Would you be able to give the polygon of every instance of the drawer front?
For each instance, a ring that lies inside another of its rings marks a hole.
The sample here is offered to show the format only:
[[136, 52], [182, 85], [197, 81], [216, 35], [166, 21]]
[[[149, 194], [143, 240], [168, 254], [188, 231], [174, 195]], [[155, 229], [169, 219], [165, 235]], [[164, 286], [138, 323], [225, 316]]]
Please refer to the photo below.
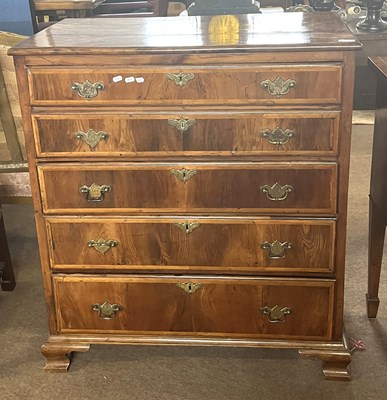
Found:
[[145, 335], [189, 335], [198, 334], [206, 336], [256, 337], [322, 340], [331, 338], [334, 281], [326, 280], [312, 280], [236, 279], [183, 277], [101, 277], [81, 276], [57, 276], [53, 277], [59, 330], [63, 333], [125, 333]]
[[137, 270], [239, 273], [244, 272], [313, 273], [322, 272], [329, 273], [333, 271], [335, 238], [335, 221], [303, 220], [218, 219], [195, 218], [191, 219], [162, 219], [158, 218], [146, 219], [113, 219], [109, 218], [89, 219], [80, 219], [70, 218], [65, 220], [52, 218], [46, 221], [49, 234], [51, 266], [56, 270]]
[[166, 68], [150, 67], [118, 69], [98, 68], [71, 69], [67, 68], [33, 68], [29, 70], [29, 80], [32, 105], [46, 104], [75, 105], [93, 106], [111, 104], [123, 105], [164, 103], [175, 104], [250, 104], [293, 104], [316, 103], [337, 104], [341, 102], [342, 64], [286, 65], [264, 64], [253, 66], [203, 66], [179, 68]]
[[212, 113], [162, 114], [115, 115], [75, 114], [51, 115], [34, 115], [33, 122], [38, 156], [82, 157], [92, 157], [97, 155], [142, 157], [165, 156], [169, 157], [211, 155], [215, 156], [264, 155], [286, 156], [293, 155], [318, 156], [337, 154], [337, 148], [340, 112], [269, 114], [262, 112], [253, 113], [236, 113], [220, 115]]
[[278, 163], [273, 164], [241, 163], [219, 164], [194, 164], [188, 165], [164, 164], [143, 164], [47, 165], [38, 167], [43, 205], [45, 213], [64, 213], [149, 212], [163, 213], [168, 212], [238, 212], [316, 214], [334, 214], [336, 205], [336, 164]]

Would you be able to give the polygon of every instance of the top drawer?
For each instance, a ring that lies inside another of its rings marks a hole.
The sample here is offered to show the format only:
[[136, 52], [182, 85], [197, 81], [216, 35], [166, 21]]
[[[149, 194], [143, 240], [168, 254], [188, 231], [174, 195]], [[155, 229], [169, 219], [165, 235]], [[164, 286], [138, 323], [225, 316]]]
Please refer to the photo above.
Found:
[[29, 82], [32, 105], [59, 105], [79, 105], [86, 106], [104, 105], [167, 104], [174, 105], [237, 104], [250, 105], [287, 104], [338, 104], [341, 100], [342, 67], [340, 64], [284, 65], [260, 64], [262, 65], [234, 66], [179, 67], [171, 68], [162, 67], [82, 68], [30, 68], [29, 73]]

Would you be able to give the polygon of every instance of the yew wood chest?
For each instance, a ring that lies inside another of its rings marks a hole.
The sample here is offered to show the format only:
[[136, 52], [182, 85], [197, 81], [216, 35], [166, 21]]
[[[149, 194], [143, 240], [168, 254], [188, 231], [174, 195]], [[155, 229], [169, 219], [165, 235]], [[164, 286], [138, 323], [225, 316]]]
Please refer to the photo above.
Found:
[[344, 265], [348, 176], [355, 51], [360, 45], [334, 14], [290, 14], [134, 19], [99, 19], [65, 20], [21, 43], [10, 51], [15, 60], [25, 130], [50, 331], [50, 337], [41, 349], [47, 360], [46, 371], [66, 371], [69, 365], [68, 353], [88, 350], [90, 344], [112, 343], [123, 344], [211, 345], [294, 348], [304, 356], [321, 358], [327, 379], [349, 379], [347, 368], [351, 358], [343, 333]]

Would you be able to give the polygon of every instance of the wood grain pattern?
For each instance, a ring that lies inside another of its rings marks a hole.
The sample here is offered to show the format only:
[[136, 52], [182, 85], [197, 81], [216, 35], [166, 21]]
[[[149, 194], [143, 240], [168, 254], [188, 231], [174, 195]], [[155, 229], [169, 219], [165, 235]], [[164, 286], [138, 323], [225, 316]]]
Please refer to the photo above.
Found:
[[[151, 165], [143, 164], [110, 164], [108, 166], [99, 164], [87, 165], [47, 165], [38, 167], [42, 192], [42, 201], [45, 212], [50, 213], [64, 212], [69, 213], [88, 212], [86, 213], [106, 212], [113, 209], [117, 212], [220, 212], [236, 212], [281, 213], [290, 212], [302, 214], [311, 214], [334, 215], [336, 205], [336, 167], [334, 163], [317, 164], [297, 163], [257, 164], [253, 163], [201, 164], [180, 165], [174, 164]], [[261, 189], [263, 185], [273, 185], [277, 182], [283, 185], [290, 185], [294, 188], [283, 201], [271, 201]], [[79, 192], [79, 188], [85, 185], [89, 186], [94, 183], [101, 185], [110, 185], [111, 191], [105, 194], [103, 201], [88, 201], [85, 194]], [[170, 173], [177, 169], [194, 170], [198, 172], [185, 183]]]
[[[95, 19], [86, 19], [64, 20], [16, 46], [12, 51], [11, 55], [64, 55], [68, 56], [81, 55], [164, 54], [175, 54], [179, 52], [187, 54], [226, 53], [234, 52], [245, 53], [268, 52], [274, 53], [284, 51], [291, 53], [310, 52], [310, 59], [319, 58], [312, 53], [336, 51], [360, 50], [361, 46], [359, 42], [349, 31], [337, 15], [330, 13], [322, 17], [320, 13], [298, 14], [277, 14], [271, 15], [237, 15], [238, 29], [235, 42], [216, 40], [225, 38], [223, 34], [210, 38], [209, 25], [214, 18], [208, 16], [180, 18], [121, 18], [107, 19], [103, 21], [103, 30], [101, 20], [96, 23]], [[74, 34], [82, 31], [82, 35]], [[163, 32], [162, 38], [159, 32]]]
[[[343, 337], [346, 214], [354, 65], [353, 51], [361, 46], [333, 13], [236, 16], [238, 28], [232, 42], [214, 34], [212, 17], [148, 19], [65, 20], [13, 48], [18, 75], [49, 320], [50, 336], [45, 352], [53, 369], [67, 369], [65, 354], [93, 343], [211, 345], [302, 348], [304, 356], [321, 358], [327, 379], [347, 379], [350, 356]], [[284, 259], [266, 259], [258, 243], [264, 236], [293, 242]], [[272, 147], [260, 135], [260, 130], [285, 126], [298, 132], [286, 145]], [[71, 89], [72, 83], [88, 79], [101, 79], [106, 87], [96, 97], [86, 101]], [[296, 85], [286, 94], [276, 98], [260, 85], [263, 79], [295, 79]], [[109, 130], [109, 135], [94, 148], [73, 138], [77, 130]], [[112, 185], [102, 202], [89, 202], [78, 187], [91, 184]], [[260, 187], [277, 183], [294, 187], [283, 201], [270, 201]], [[292, 308], [284, 323], [270, 323], [258, 308], [275, 306]], [[114, 320], [102, 320], [91, 306], [107, 301], [120, 303]], [[171, 118], [196, 118], [196, 122], [183, 135], [165, 122]], [[181, 88], [164, 76], [171, 72], [193, 73], [197, 76]], [[114, 239], [118, 241], [103, 255], [87, 244], [87, 240]], [[177, 221], [201, 224], [188, 235], [172, 225]], [[175, 285], [185, 279], [184, 283], [204, 285], [191, 295]], [[170, 173], [172, 169], [186, 169], [182, 181]], [[145, 82], [123, 83], [130, 76], [143, 78]], [[189, 171], [196, 170], [189, 180]]]
[[[268, 220], [253, 218], [246, 219], [198, 218], [178, 218], [172, 219], [124, 219], [100, 218], [96, 219], [52, 218], [47, 220], [50, 243], [52, 267], [58, 270], [107, 270], [114, 271], [131, 270], [176, 271], [229, 273], [268, 273], [279, 272], [288, 274], [297, 273], [332, 273], [334, 263], [335, 222], [331, 220]], [[284, 258], [270, 258], [268, 251], [262, 248], [262, 244], [266, 242], [272, 243], [276, 240], [291, 243], [291, 248], [285, 254]], [[115, 239], [118, 245], [103, 254], [88, 246], [88, 240]], [[201, 224], [188, 235], [176, 227], [176, 222], [193, 222]]]
[[[54, 278], [55, 294], [61, 332], [95, 332], [152, 334], [156, 332], [161, 335], [201, 333], [203, 335], [219, 335], [288, 338], [298, 339], [307, 337], [313, 340], [328, 339], [330, 335], [334, 281], [324, 280], [297, 280], [225, 279], [178, 277], [150, 278], [126, 277], [97, 277], [80, 275], [71, 277], [59, 276]], [[279, 305], [291, 308], [292, 312], [283, 323], [270, 323], [265, 315], [259, 311], [261, 307]], [[106, 301], [122, 305], [122, 310], [117, 312], [114, 319], [104, 321], [92, 308], [93, 303], [102, 303]], [[196, 293], [189, 294], [175, 285], [182, 281], [190, 281], [204, 285]]]
[[[337, 148], [340, 116], [339, 112], [313, 112], [271, 113], [256, 111], [249, 113], [244, 112], [234, 113], [185, 112], [178, 115], [162, 112], [156, 114], [146, 113], [132, 114], [128, 117], [126, 112], [103, 115], [88, 114], [34, 115], [33, 120], [38, 157], [91, 157], [96, 156], [137, 157], [223, 156], [256, 155], [260, 156], [269, 155], [277, 157], [299, 155], [308, 156], [331, 156], [337, 154]], [[287, 143], [279, 145], [272, 144], [260, 134], [262, 130], [271, 129], [293, 130], [293, 136]], [[101, 140], [94, 148], [75, 137], [77, 132], [87, 132], [90, 130], [107, 132], [109, 136], [106, 140]], [[181, 132], [167, 121], [171, 119], [178, 120], [183, 119], [196, 121], [187, 131]]]
[[[73, 70], [57, 68], [45, 69], [33, 68], [29, 70], [31, 98], [31, 105], [68, 105], [72, 104], [91, 107], [109, 104], [112, 105], [155, 104], [167, 101], [171, 104], [212, 104], [221, 102], [221, 104], [298, 104], [317, 103], [336, 104], [340, 103], [342, 65], [323, 64], [310, 66], [284, 65], [275, 66], [267, 64], [252, 66], [235, 66], [231, 69], [225, 70], [220, 66], [166, 68], [144, 67], [140, 69], [127, 67], [120, 69], [97, 68]], [[261, 86], [261, 82], [268, 80], [274, 81], [279, 77], [284, 80], [293, 79], [297, 85], [281, 97], [274, 96]], [[79, 96], [71, 87], [75, 82], [82, 83], [87, 80], [92, 83], [101, 82], [105, 87], [94, 98], [86, 99]], [[165, 76], [168, 74], [180, 74], [193, 74], [194, 78], [188, 81], [182, 88]], [[134, 82], [127, 83], [126, 78], [142, 79], [142, 83]], [[112, 81], [117, 77], [122, 79], [117, 82]]]

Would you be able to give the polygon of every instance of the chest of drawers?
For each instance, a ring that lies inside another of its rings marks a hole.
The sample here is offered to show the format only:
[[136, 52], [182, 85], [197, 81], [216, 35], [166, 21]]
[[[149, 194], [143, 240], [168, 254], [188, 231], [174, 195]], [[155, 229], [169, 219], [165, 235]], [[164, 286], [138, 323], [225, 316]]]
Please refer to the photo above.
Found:
[[150, 19], [64, 20], [10, 50], [15, 59], [26, 137], [51, 337], [42, 347], [48, 371], [66, 371], [69, 365], [68, 353], [87, 350], [92, 343], [206, 345], [296, 348], [304, 356], [321, 358], [325, 376], [330, 379], [349, 379], [347, 368], [351, 358], [343, 334], [344, 265], [347, 193], [354, 63], [353, 52], [360, 46], [334, 15], [308, 15], [294, 13], [282, 15], [252, 15]]

